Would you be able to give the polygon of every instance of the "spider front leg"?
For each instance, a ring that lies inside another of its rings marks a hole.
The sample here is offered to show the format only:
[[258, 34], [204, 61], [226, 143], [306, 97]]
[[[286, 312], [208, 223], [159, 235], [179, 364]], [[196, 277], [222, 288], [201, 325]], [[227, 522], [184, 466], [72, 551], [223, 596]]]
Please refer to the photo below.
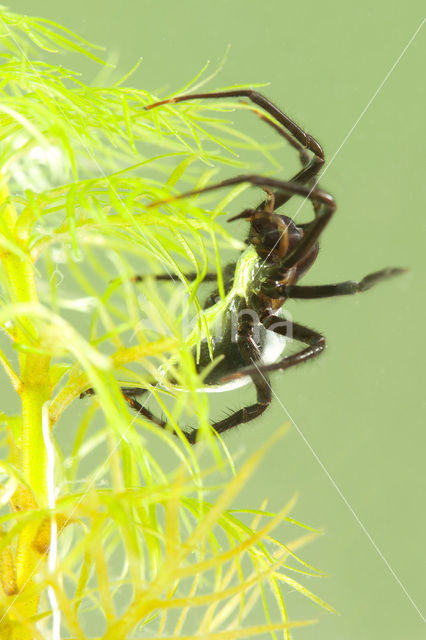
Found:
[[[262, 188], [268, 187], [280, 191], [283, 195], [291, 197], [295, 195], [301, 196], [318, 205], [316, 216], [312, 221], [305, 226], [305, 233], [294, 249], [287, 254], [280, 264], [280, 268], [289, 269], [303, 259], [315, 245], [320, 235], [336, 209], [335, 201], [331, 195], [319, 190], [313, 190], [306, 186], [297, 182], [290, 182], [259, 175], [243, 175], [227, 179], [221, 182], [165, 199], [148, 204], [147, 208], [157, 207], [173, 201], [239, 184], [246, 182]], [[229, 221], [241, 218], [251, 218], [254, 211], [245, 211], [233, 217]], [[274, 265], [271, 276], [273, 279], [276, 269]]]
[[[247, 98], [252, 102], [271, 115], [274, 120], [285, 128], [297, 142], [299, 142], [304, 148], [308, 149], [323, 162], [324, 160], [324, 153], [322, 148], [318, 141], [305, 131], [267, 98], [256, 91], [248, 89], [237, 89], [218, 92], [213, 92], [190, 94], [174, 97], [156, 102], [145, 106], [145, 110], [151, 110], [163, 105], [172, 104], [193, 100], [208, 99], [233, 98]], [[281, 127], [276, 127], [279, 132]]]
[[[288, 181], [310, 186], [311, 190], [319, 187], [316, 177], [324, 162], [324, 158], [314, 156], [311, 160], [306, 148], [286, 132], [286, 130], [270, 119], [257, 109], [252, 108], [253, 112], [264, 121], [274, 128], [278, 133], [288, 141], [290, 145], [298, 151], [300, 161], [303, 168]], [[274, 194], [274, 210], [278, 209], [292, 197], [278, 190]], [[256, 211], [263, 211], [267, 204], [265, 199], [256, 209]], [[315, 214], [317, 214], [320, 206], [318, 202], [312, 202]]]
[[[315, 157], [314, 157], [304, 165], [302, 169], [289, 180], [288, 183], [296, 183], [302, 185], [307, 185], [311, 194], [315, 189], [319, 189], [316, 177], [323, 164]], [[290, 200], [293, 194], [289, 194], [282, 190], [278, 189], [274, 192], [274, 212]], [[313, 200], [312, 203], [316, 217], [318, 215], [320, 208], [320, 203]], [[264, 199], [255, 210], [256, 212], [264, 210], [267, 203]], [[303, 227], [308, 225], [297, 225]]]
[[[322, 147], [315, 138], [305, 131], [267, 98], [255, 90], [229, 90], [229, 91], [188, 94], [159, 101], [146, 106], [144, 110], [151, 110], [169, 104], [175, 104], [193, 100], [231, 98], [246, 98], [261, 108], [263, 112], [253, 106], [251, 110], [266, 123], [273, 128], [297, 150], [303, 167], [290, 181], [309, 185], [312, 190], [318, 185], [314, 179], [324, 163], [324, 153]], [[286, 194], [282, 191], [278, 191], [275, 195], [275, 209], [281, 207], [292, 196]], [[263, 202], [257, 207], [256, 211], [262, 210], [267, 203]], [[315, 155], [310, 162], [307, 150], [311, 151]], [[313, 201], [315, 213], [317, 213], [319, 206], [317, 202]], [[264, 112], [268, 113], [271, 118], [267, 117]]]
[[[337, 207], [333, 197], [327, 193], [317, 189], [313, 190], [301, 183], [294, 181], [285, 181], [255, 174], [236, 176], [208, 186], [179, 194], [163, 200], [153, 202], [146, 205], [148, 209], [193, 196], [246, 182], [262, 188], [268, 187], [278, 190], [290, 198], [295, 195], [299, 195], [318, 205], [319, 210], [316, 218], [306, 225], [306, 233], [295, 249], [285, 259], [290, 261], [283, 266], [290, 267], [302, 257], [313, 246]], [[231, 218], [230, 221], [242, 218], [251, 218], [253, 211], [247, 210], [242, 213]], [[302, 256], [298, 256], [301, 250]], [[300, 244], [303, 249], [299, 249]]]

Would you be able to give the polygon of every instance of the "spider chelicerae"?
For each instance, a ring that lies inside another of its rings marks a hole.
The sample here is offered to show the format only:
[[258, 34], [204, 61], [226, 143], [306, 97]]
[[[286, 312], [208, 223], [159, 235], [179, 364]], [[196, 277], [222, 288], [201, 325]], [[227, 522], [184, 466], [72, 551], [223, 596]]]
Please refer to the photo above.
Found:
[[[286, 321], [281, 314], [282, 306], [288, 298], [313, 299], [353, 294], [367, 290], [376, 283], [404, 272], [403, 268], [388, 268], [369, 274], [359, 281], [348, 281], [324, 285], [302, 286], [297, 283], [317, 259], [319, 237], [337, 208], [333, 197], [318, 187], [317, 176], [324, 163], [324, 153], [320, 144], [263, 95], [253, 90], [231, 90], [219, 92], [188, 94], [160, 101], [146, 106], [146, 110], [156, 109], [162, 106], [189, 101], [231, 98], [246, 99], [257, 105], [252, 110], [298, 151], [302, 167], [290, 180], [282, 180], [254, 174], [236, 176], [211, 185], [175, 196], [167, 200], [150, 203], [149, 208], [158, 207], [171, 201], [244, 183], [259, 187], [267, 194], [256, 208], [246, 209], [229, 220], [245, 219], [250, 225], [245, 249], [235, 264], [225, 267], [225, 298], [220, 300], [218, 290], [214, 290], [205, 302], [204, 308], [216, 313], [215, 305], [219, 305], [223, 320], [221, 339], [213, 340], [212, 353], [206, 340], [202, 342], [196, 366], [200, 373], [217, 358], [217, 364], [204, 378], [204, 391], [223, 391], [253, 382], [256, 392], [256, 402], [235, 411], [224, 419], [212, 424], [213, 429], [220, 434], [240, 424], [249, 422], [262, 415], [271, 403], [272, 395], [268, 374], [274, 371], [282, 371], [316, 357], [322, 353], [326, 343], [323, 335], [300, 324]], [[312, 222], [300, 224], [277, 211], [296, 195], [312, 202], [314, 216]], [[147, 389], [122, 387], [123, 396], [133, 409], [162, 428], [167, 428], [167, 422], [157, 417], [136, 399], [147, 393]], [[283, 356], [284, 337], [289, 337], [305, 346], [294, 354]], [[196, 443], [197, 429], [185, 434], [191, 444]], [[174, 280], [173, 275], [163, 274], [155, 277], [160, 280]], [[204, 281], [216, 281], [216, 273], [207, 273]], [[193, 281], [198, 274], [188, 273], [185, 278]], [[80, 396], [93, 394], [93, 390], [89, 389]]]

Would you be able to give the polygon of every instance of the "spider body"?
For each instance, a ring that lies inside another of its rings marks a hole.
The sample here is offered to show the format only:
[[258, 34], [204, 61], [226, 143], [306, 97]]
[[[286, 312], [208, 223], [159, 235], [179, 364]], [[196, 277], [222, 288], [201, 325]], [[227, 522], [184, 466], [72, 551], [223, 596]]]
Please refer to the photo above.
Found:
[[[201, 342], [199, 358], [194, 350], [194, 358], [198, 372], [202, 373], [205, 368], [211, 364], [212, 358], [218, 362], [205, 378], [203, 390], [209, 392], [231, 390], [249, 383], [251, 379], [248, 375], [223, 383], [223, 378], [232, 375], [238, 369], [244, 368], [247, 364], [243, 357], [238, 341], [238, 327], [244, 320], [253, 324], [253, 342], [255, 346], [256, 360], [265, 363], [275, 362], [285, 347], [285, 338], [267, 331], [260, 321], [259, 315], [265, 308], [265, 300], [261, 292], [262, 262], [253, 246], [249, 246], [241, 255], [237, 263], [229, 266], [234, 268], [234, 274], [231, 280], [225, 284], [225, 299], [219, 299], [219, 293], [216, 289], [206, 301], [205, 309], [207, 318], [217, 318], [216, 322], [212, 322], [211, 340], [212, 354], [206, 339]], [[274, 300], [270, 299], [270, 303], [275, 304]]]
[[[200, 353], [197, 363], [197, 370], [201, 373], [211, 362], [212, 358], [219, 361], [204, 379], [205, 386], [203, 390], [207, 392], [231, 390], [251, 382], [250, 376], [240, 376], [228, 381], [223, 381], [248, 365], [242, 352], [241, 343], [249, 332], [253, 349], [249, 360], [266, 365], [275, 363], [285, 348], [287, 336], [291, 338], [291, 324], [281, 317], [281, 309], [287, 297], [272, 297], [264, 292], [265, 283], [272, 283], [272, 287], [294, 285], [312, 265], [318, 255], [318, 243], [314, 244], [307, 256], [296, 265], [288, 269], [280, 267], [282, 260], [288, 251], [293, 250], [303, 237], [304, 232], [290, 217], [274, 214], [274, 194], [268, 190], [268, 202], [261, 211], [243, 213], [251, 217], [249, 234], [247, 240], [248, 246], [236, 263], [227, 266], [228, 279], [225, 283], [225, 299], [220, 299], [217, 289], [211, 293], [203, 307], [207, 310], [207, 319], [219, 317], [219, 326], [212, 336], [212, 354], [206, 340], [201, 342]], [[266, 329], [261, 321], [275, 313], [277, 320], [273, 329]], [[280, 335], [273, 330], [279, 325], [288, 331]]]
[[[260, 93], [249, 90], [232, 90], [221, 92], [179, 96], [144, 107], [149, 110], [170, 104], [202, 99], [247, 98], [258, 107], [251, 109], [299, 152], [302, 169], [287, 181], [259, 175], [246, 175], [238, 176], [158, 202], [150, 203], [148, 207], [158, 207], [171, 201], [243, 183], [248, 183], [265, 191], [267, 196], [255, 209], [247, 209], [229, 220], [246, 219], [250, 224], [246, 248], [236, 263], [225, 268], [225, 297], [220, 299], [217, 291], [213, 291], [206, 301], [205, 312], [208, 321], [219, 317], [222, 321], [220, 331], [212, 335], [210, 349], [206, 339], [201, 341], [197, 370], [201, 373], [213, 360], [217, 362], [204, 378], [204, 391], [223, 391], [252, 382], [256, 390], [256, 402], [236, 411], [226, 418], [211, 425], [217, 433], [222, 433], [238, 425], [255, 419], [266, 410], [273, 397], [268, 375], [270, 371], [287, 369], [318, 356], [325, 349], [325, 338], [319, 333], [300, 324], [286, 321], [281, 314], [282, 306], [288, 298], [311, 299], [354, 294], [368, 289], [376, 283], [404, 272], [402, 268], [388, 268], [368, 275], [360, 281], [349, 281], [326, 285], [302, 286], [297, 283], [313, 264], [318, 254], [318, 239], [337, 208], [332, 196], [318, 188], [316, 177], [324, 162], [324, 154], [320, 144]], [[276, 211], [295, 196], [311, 201], [314, 216], [311, 222], [302, 224]], [[136, 399], [148, 390], [141, 388], [121, 388], [125, 399], [134, 410], [163, 428], [167, 427], [166, 422], [157, 417]], [[305, 346], [291, 355], [282, 355], [287, 336]], [[195, 443], [197, 431], [185, 434], [191, 444]], [[172, 275], [159, 275], [158, 280], [175, 281]], [[216, 281], [216, 274], [208, 273], [205, 280]], [[192, 337], [187, 341], [190, 348], [197, 341]], [[186, 274], [189, 280], [196, 278], [196, 274]], [[92, 394], [94, 390], [90, 389], [81, 395]]]

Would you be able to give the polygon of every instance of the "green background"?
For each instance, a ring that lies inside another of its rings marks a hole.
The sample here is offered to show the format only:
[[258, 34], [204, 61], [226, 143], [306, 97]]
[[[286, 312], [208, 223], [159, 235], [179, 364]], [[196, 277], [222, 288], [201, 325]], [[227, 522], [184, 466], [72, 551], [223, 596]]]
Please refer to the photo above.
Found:
[[[208, 89], [235, 83], [269, 82], [264, 92], [321, 141], [329, 159], [337, 152], [322, 183], [338, 200], [337, 215], [323, 235], [320, 257], [304, 283], [323, 283], [356, 278], [386, 266], [409, 266], [409, 274], [356, 298], [292, 303], [288, 306], [296, 320], [326, 333], [329, 349], [317, 362], [274, 377], [274, 389], [278, 397], [263, 418], [228, 435], [227, 442], [232, 451], [250, 453], [280, 425], [293, 421], [290, 432], [273, 448], [237, 505], [255, 508], [267, 496], [270, 508], [280, 508], [296, 490], [300, 497], [293, 514], [299, 520], [324, 529], [325, 535], [300, 553], [303, 557], [328, 573], [327, 578], [301, 581], [340, 611], [338, 617], [321, 611], [287, 589], [290, 618], [320, 617], [319, 625], [298, 631], [295, 637], [328, 640], [425, 638], [422, 615], [426, 605], [424, 443], [425, 386], [424, 363], [425, 142], [425, 25], [367, 108], [368, 104], [422, 21], [425, 3], [416, 0], [403, 3], [384, 1], [351, 3], [307, 0], [302, 3], [274, 0], [204, 0], [41, 1], [15, 0], [11, 9], [54, 19], [110, 49], [121, 71], [129, 69], [140, 55], [144, 62], [131, 82], [138, 87], [165, 94], [187, 83], [208, 59], [215, 69], [230, 43], [228, 59], [220, 75], [210, 82]], [[227, 401], [233, 408], [244, 400], [238, 392]], [[248, 121], [247, 130], [264, 131]]]

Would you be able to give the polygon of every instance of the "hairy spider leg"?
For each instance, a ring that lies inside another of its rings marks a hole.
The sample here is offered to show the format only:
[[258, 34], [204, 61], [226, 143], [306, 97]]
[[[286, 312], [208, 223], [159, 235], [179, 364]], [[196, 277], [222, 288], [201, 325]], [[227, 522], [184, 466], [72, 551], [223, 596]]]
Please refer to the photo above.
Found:
[[139, 414], [140, 414], [154, 423], [158, 426], [165, 428], [168, 422], [156, 417], [151, 411], [147, 409], [136, 400], [136, 396], [140, 396], [145, 394], [148, 390], [147, 389], [135, 387], [135, 388], [129, 387], [131, 388], [120, 388], [124, 398], [131, 408]]
[[[255, 370], [249, 373], [256, 390], [256, 402], [231, 413], [231, 414], [222, 420], [212, 423], [212, 428], [216, 433], [221, 434], [230, 429], [238, 425], [247, 423], [255, 419], [264, 413], [271, 403], [272, 397], [272, 393], [269, 379], [264, 374], [260, 374]], [[244, 361], [248, 363], [259, 361], [261, 357], [259, 349], [253, 338], [253, 318], [245, 316], [238, 322], [237, 339], [238, 347]], [[192, 444], [196, 443], [197, 429], [186, 435], [188, 441]]]
[[[292, 323], [292, 339], [305, 343], [308, 347], [294, 354], [287, 356], [276, 362], [268, 365], [256, 364], [252, 367], [245, 368], [231, 375], [224, 377], [223, 382], [247, 375], [251, 376], [255, 374], [262, 375], [272, 371], [283, 370], [319, 356], [324, 350], [326, 345], [326, 341], [324, 336], [318, 332], [296, 323]], [[279, 316], [268, 315], [262, 322], [266, 328], [280, 335], [287, 336], [287, 328], [283, 326], [282, 320]]]
[[[148, 390], [144, 388], [134, 387], [136, 388], [131, 387], [127, 388], [121, 388], [121, 391], [126, 402], [137, 412], [161, 427], [165, 427], [166, 423], [162, 420], [156, 417], [152, 412], [147, 409], [136, 400], [135, 396], [140, 396], [146, 393]], [[81, 393], [79, 397], [82, 399], [88, 396], [96, 395], [93, 388], [89, 388]]]
[[308, 149], [324, 163], [324, 153], [322, 147], [315, 138], [306, 132], [296, 123], [268, 99], [263, 95], [256, 91], [248, 89], [238, 89], [219, 92], [200, 93], [177, 96], [156, 102], [145, 106], [145, 110], [151, 110], [160, 106], [194, 100], [206, 99], [235, 98], [247, 98], [268, 113], [279, 123], [304, 147]]
[[[264, 293], [272, 298], [279, 298], [284, 297], [304, 299], [313, 299], [345, 295], [351, 295], [368, 290], [379, 282], [404, 273], [408, 270], [404, 268], [388, 268], [365, 276], [361, 281], [349, 281], [328, 285], [308, 286], [288, 285], [261, 289]], [[221, 382], [225, 382], [256, 373], [264, 374], [268, 372], [286, 369], [316, 357], [324, 350], [326, 342], [325, 337], [317, 332], [297, 323], [292, 323], [292, 339], [302, 342], [308, 345], [305, 349], [271, 364], [261, 364], [241, 369], [234, 374], [224, 377]], [[261, 320], [266, 329], [282, 335], [286, 335], [286, 327], [282, 327], [282, 319], [273, 315], [268, 315]]]
[[[293, 250], [286, 255], [280, 265], [281, 269], [288, 269], [292, 267], [304, 257], [315, 244], [336, 209], [335, 201], [331, 195], [317, 189], [313, 190], [307, 186], [296, 182], [279, 180], [270, 177], [254, 174], [233, 177], [214, 184], [177, 195], [164, 200], [147, 204], [147, 208], [157, 207], [170, 202], [177, 200], [246, 182], [259, 187], [270, 187], [281, 191], [290, 197], [300, 195], [311, 201], [319, 204], [318, 211], [315, 218], [306, 225], [304, 235]], [[234, 220], [242, 217], [250, 217], [246, 211], [230, 219]]]
[[[258, 370], [253, 370], [250, 375], [256, 390], [256, 402], [233, 412], [223, 420], [212, 423], [212, 429], [218, 433], [222, 433], [238, 425], [252, 421], [265, 412], [271, 402], [272, 392], [268, 378], [263, 373], [259, 374]], [[249, 364], [261, 358], [259, 350], [253, 338], [253, 319], [240, 319], [237, 332], [237, 343], [244, 361]], [[150, 420], [163, 429], [168, 427], [168, 422], [158, 418], [142, 405], [135, 397], [146, 393], [148, 389], [134, 388], [121, 388], [125, 400], [133, 410]], [[190, 444], [195, 444], [198, 430], [196, 429], [191, 432], [185, 432], [185, 436]]]
[[276, 298], [315, 299], [357, 294], [355, 293], [366, 291], [379, 282], [407, 272], [407, 268], [385, 268], [385, 269], [369, 274], [359, 281], [350, 280], [338, 283], [323, 285], [304, 286], [296, 285], [278, 285], [262, 286], [262, 292], [272, 298]]
[[[260, 110], [253, 107], [252, 111], [282, 136], [298, 151], [303, 168], [289, 181], [308, 185], [313, 189], [316, 185], [315, 177], [324, 163], [324, 153], [322, 147], [315, 138], [306, 132], [280, 109], [262, 94], [253, 90], [230, 90], [230, 91], [187, 94], [159, 101], [145, 106], [145, 110], [151, 110], [161, 106], [194, 100], [206, 99], [235, 98], [247, 98], [271, 116], [274, 120], [267, 117]], [[275, 193], [275, 209], [279, 208], [291, 197], [281, 192]], [[310, 162], [306, 149], [310, 150], [315, 155]], [[263, 201], [256, 209], [256, 211], [263, 209], [267, 202]], [[314, 211], [318, 210], [319, 204], [313, 201]]]
[[[318, 181], [316, 180], [316, 176], [324, 163], [324, 158], [320, 158], [316, 155], [311, 159], [304, 146], [287, 133], [286, 130], [273, 121], [256, 108], [250, 108], [256, 115], [273, 128], [283, 137], [288, 141], [290, 145], [298, 151], [300, 160], [303, 168], [288, 181], [308, 185], [312, 190], [319, 187]], [[274, 212], [292, 197], [278, 190], [274, 195], [275, 199]], [[256, 211], [262, 211], [267, 204], [264, 200], [256, 209]], [[316, 202], [313, 203], [314, 212], [317, 213], [320, 205]]]
[[[334, 200], [330, 195], [320, 191], [312, 191], [307, 187], [301, 184], [283, 181], [257, 175], [239, 176], [190, 192], [173, 197], [171, 200], [175, 200], [245, 182], [262, 187], [267, 186], [281, 190], [290, 196], [295, 195], [301, 195], [313, 201], [321, 204], [320, 210], [323, 214], [314, 219], [308, 227], [305, 235], [290, 255], [291, 258], [296, 252], [299, 246], [303, 244], [303, 255], [313, 246], [325, 225], [331, 216], [335, 208]], [[257, 390], [257, 402], [236, 412], [224, 420], [212, 425], [220, 432], [242, 422], [247, 422], [257, 417], [265, 411], [271, 400], [270, 396], [271, 392], [269, 382], [265, 380], [255, 371], [250, 374]], [[126, 400], [133, 409], [152, 421], [159, 426], [164, 428], [167, 424], [156, 417], [136, 400], [135, 396], [144, 393], [143, 389], [133, 389], [123, 388], [122, 392]], [[249, 334], [245, 342], [253, 347], [250, 355], [257, 356], [254, 350], [255, 344]], [[149, 207], [162, 205], [164, 201], [149, 204]], [[244, 341], [241, 337], [239, 343], [243, 355], [245, 347], [241, 346]], [[94, 391], [89, 389], [81, 396], [90, 395]], [[302, 243], [306, 237], [308, 241]], [[240, 336], [244, 336], [243, 331]]]
[[[176, 196], [172, 200], [178, 199], [240, 183], [245, 182], [264, 188], [265, 186], [280, 190], [290, 196], [301, 195], [320, 205], [317, 216], [308, 226], [305, 234], [293, 251], [281, 262], [280, 267], [295, 264], [312, 248], [335, 209], [334, 199], [329, 194], [316, 190], [312, 191], [309, 187], [295, 182], [287, 182], [257, 175], [235, 177], [204, 188]], [[271, 388], [268, 380], [264, 378], [264, 369], [261, 364], [261, 373], [254, 368], [248, 369], [256, 389], [257, 397], [256, 403], [238, 410], [223, 420], [212, 425], [217, 432], [221, 433], [239, 424], [251, 421], [261, 415], [271, 403]], [[297, 333], [296, 340], [304, 341], [308, 340], [308, 348], [291, 357], [293, 365], [318, 355], [323, 349], [326, 341], [322, 336], [299, 325], [295, 325]], [[253, 326], [240, 325], [238, 332], [238, 345], [243, 358], [248, 364], [254, 360], [260, 360], [258, 350], [252, 338]], [[123, 391], [124, 396], [134, 410], [138, 411], [151, 419], [147, 414], [147, 410], [134, 399], [134, 392], [131, 396]], [[162, 427], [166, 426], [164, 422], [156, 418], [155, 423]], [[191, 443], [195, 442], [195, 432], [188, 437]], [[160, 206], [163, 202], [157, 202], [147, 206]], [[264, 324], [267, 329], [269, 321], [265, 318]], [[268, 316], [273, 320], [281, 321], [273, 316]], [[235, 373], [232, 377], [239, 377], [239, 373]], [[303, 250], [297, 251], [301, 245]], [[276, 333], [282, 333], [282, 329]]]
[[[159, 281], [168, 281], [179, 282], [180, 278], [174, 274], [169, 273], [167, 274], [151, 274], [137, 275], [132, 277], [131, 281], [137, 282], [141, 282], [147, 278], [153, 278]], [[217, 280], [217, 274], [212, 272], [207, 272], [203, 277], [202, 282], [211, 282]], [[183, 274], [186, 280], [190, 281], [194, 281], [198, 278], [200, 274], [195, 272], [188, 272], [190, 273]]]

